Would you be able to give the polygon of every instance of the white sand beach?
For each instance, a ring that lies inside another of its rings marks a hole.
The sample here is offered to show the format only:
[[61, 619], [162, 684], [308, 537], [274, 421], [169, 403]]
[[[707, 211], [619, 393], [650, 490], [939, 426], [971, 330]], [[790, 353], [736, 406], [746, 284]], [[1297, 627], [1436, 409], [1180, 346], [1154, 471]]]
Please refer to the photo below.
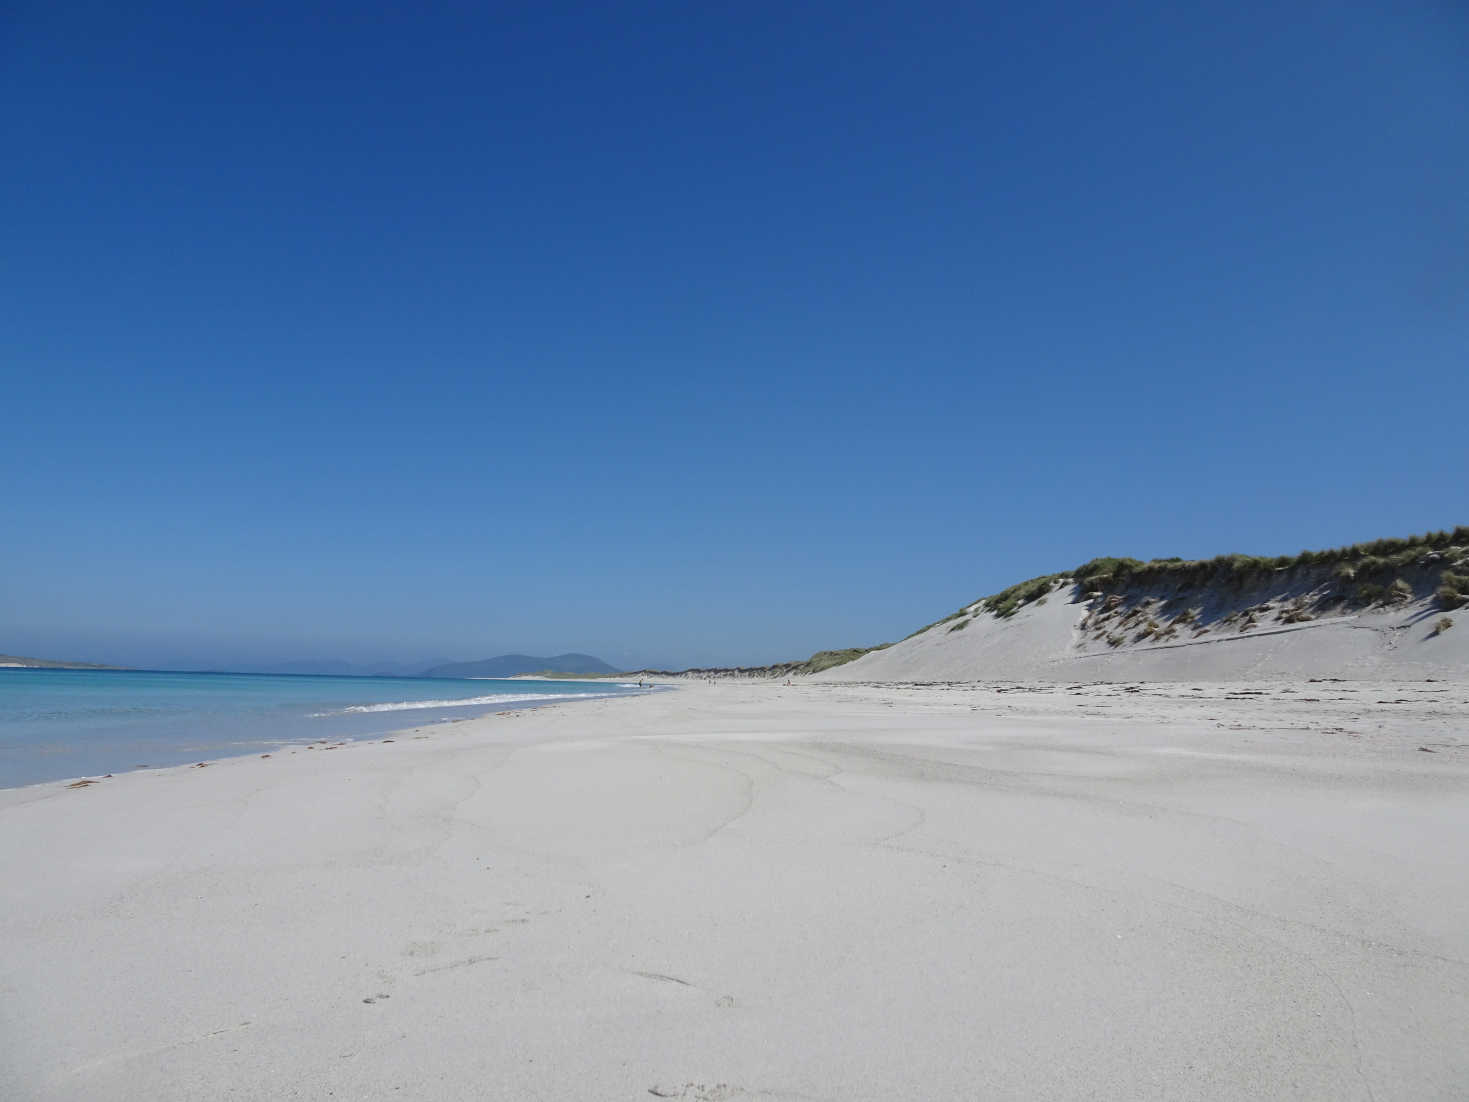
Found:
[[5, 1099], [873, 1099], [1463, 1099], [1469, 1075], [1469, 688], [1462, 682], [1273, 682], [1265, 684], [931, 686], [695, 684], [654, 696], [581, 702], [409, 732], [378, 741], [119, 776], [80, 788], [49, 784], [0, 792], [0, 1094]]

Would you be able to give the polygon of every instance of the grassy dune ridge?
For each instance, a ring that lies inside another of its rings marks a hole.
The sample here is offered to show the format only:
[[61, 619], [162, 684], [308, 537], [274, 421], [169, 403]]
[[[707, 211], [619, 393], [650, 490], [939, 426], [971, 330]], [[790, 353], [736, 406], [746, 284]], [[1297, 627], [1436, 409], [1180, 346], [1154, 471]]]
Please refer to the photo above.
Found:
[[[1469, 525], [1451, 529], [1282, 556], [1224, 554], [1209, 559], [1098, 557], [1072, 569], [1033, 577], [976, 600], [905, 636], [905, 641], [943, 627], [949, 633], [963, 631], [984, 613], [1005, 621], [1026, 605], [1043, 604], [1055, 592], [1069, 590], [1068, 598], [1090, 601], [1097, 615], [1088, 626], [1099, 626], [1121, 602], [1130, 608], [1148, 604], [1151, 614], [1168, 614], [1161, 623], [1145, 618], [1134, 639], [1112, 631], [1102, 636], [1110, 645], [1176, 636], [1205, 606], [1216, 610], [1219, 621], [1254, 628], [1267, 610], [1286, 625], [1330, 614], [1389, 607], [1415, 599], [1431, 598], [1435, 606], [1447, 612], [1469, 603]], [[863, 650], [831, 653], [861, 657]], [[1452, 626], [1452, 619], [1443, 619], [1441, 632]]]
[[[1309, 620], [1320, 615], [1394, 605], [1428, 595], [1445, 612], [1469, 604], [1469, 525], [1451, 529], [1282, 556], [1224, 554], [1209, 559], [1097, 557], [1071, 570], [1032, 577], [974, 601], [904, 637], [904, 642], [947, 624], [947, 632], [961, 632], [983, 614], [1007, 620], [1024, 606], [1044, 603], [1051, 594], [1070, 586], [1073, 596], [1090, 600], [1097, 612], [1086, 625], [1098, 631], [1120, 602], [1127, 604], [1120, 617], [1135, 607], [1150, 614], [1125, 635], [1112, 628], [1098, 636], [1112, 645], [1176, 637], [1186, 626], [1203, 633], [1196, 604], [1213, 606], [1219, 622], [1247, 630], [1256, 627], [1267, 611], [1286, 624]], [[753, 667], [704, 668], [681, 671], [642, 671], [650, 675], [694, 677], [789, 677], [823, 672], [893, 645], [819, 651], [807, 659]], [[1452, 626], [1452, 619], [1439, 620], [1439, 633]], [[1163, 622], [1150, 618], [1167, 612]]]
[[1293, 556], [1264, 557], [1241, 554], [1226, 554], [1203, 560], [1168, 558], [1143, 561], [1134, 558], [1098, 557], [1070, 571], [1034, 577], [978, 600], [913, 634], [963, 616], [985, 611], [1006, 619], [1024, 605], [1040, 600], [1069, 579], [1081, 593], [1103, 597], [1145, 588], [1168, 589], [1176, 593], [1207, 588], [1241, 589], [1279, 575], [1310, 569], [1329, 568], [1342, 603], [1364, 606], [1392, 600], [1395, 595], [1406, 596], [1404, 572], [1430, 573], [1436, 582], [1436, 597], [1445, 608], [1458, 608], [1469, 596], [1469, 526], [1399, 538], [1388, 538], [1329, 550], [1303, 551]]

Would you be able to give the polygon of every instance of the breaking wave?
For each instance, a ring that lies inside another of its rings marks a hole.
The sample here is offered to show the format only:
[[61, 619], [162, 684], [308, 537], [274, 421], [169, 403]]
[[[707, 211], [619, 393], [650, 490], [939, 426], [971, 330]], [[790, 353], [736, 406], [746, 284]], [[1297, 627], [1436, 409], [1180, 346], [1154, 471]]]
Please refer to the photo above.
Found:
[[400, 701], [348, 706], [331, 712], [312, 713], [312, 718], [318, 718], [339, 715], [504, 704], [513, 704], [557, 700], [579, 700], [600, 698], [614, 694], [598, 693], [523, 693], [519, 694], [498, 694], [465, 698]]

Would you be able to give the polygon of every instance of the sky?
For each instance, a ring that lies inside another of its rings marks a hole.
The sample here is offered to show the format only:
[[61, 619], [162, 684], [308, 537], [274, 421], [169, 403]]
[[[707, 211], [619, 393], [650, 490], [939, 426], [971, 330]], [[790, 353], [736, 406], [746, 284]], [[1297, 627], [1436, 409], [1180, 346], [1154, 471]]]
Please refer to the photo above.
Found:
[[768, 662], [895, 639], [985, 593], [1095, 557], [1286, 553], [1469, 523], [1469, 15], [1457, 2], [858, 4], [92, 4], [11, 2], [0, 21], [0, 652], [154, 666], [225, 666], [324, 657], [370, 662], [584, 650], [625, 666]]

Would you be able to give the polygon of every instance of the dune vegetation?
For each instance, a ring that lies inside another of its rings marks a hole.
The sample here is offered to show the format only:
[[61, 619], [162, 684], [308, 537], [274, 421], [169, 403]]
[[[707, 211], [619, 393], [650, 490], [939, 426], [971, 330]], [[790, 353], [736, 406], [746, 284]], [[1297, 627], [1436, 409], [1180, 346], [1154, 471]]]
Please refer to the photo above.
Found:
[[[1239, 590], [1275, 577], [1309, 569], [1329, 574], [1334, 597], [1342, 603], [1362, 606], [1408, 599], [1416, 591], [1413, 582], [1429, 574], [1437, 602], [1444, 608], [1458, 608], [1469, 600], [1469, 525], [1401, 538], [1382, 539], [1350, 546], [1275, 557], [1229, 554], [1201, 560], [1167, 558], [1144, 561], [1133, 558], [1104, 557], [1092, 559], [1071, 571], [1039, 576], [1016, 584], [964, 607], [938, 623], [983, 610], [1005, 619], [1027, 604], [1043, 600], [1059, 585], [1069, 580], [1081, 594], [1103, 597], [1143, 589], [1166, 589], [1176, 593], [1207, 588]], [[1404, 573], [1417, 575], [1411, 581]]]

